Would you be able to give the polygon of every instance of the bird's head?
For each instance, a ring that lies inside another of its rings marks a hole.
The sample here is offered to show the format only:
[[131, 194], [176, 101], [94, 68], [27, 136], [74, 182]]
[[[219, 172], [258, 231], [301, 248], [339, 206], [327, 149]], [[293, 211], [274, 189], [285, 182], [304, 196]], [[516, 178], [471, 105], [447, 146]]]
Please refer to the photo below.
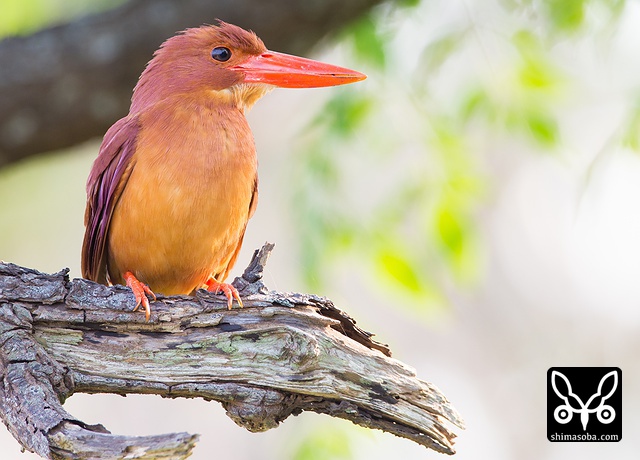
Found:
[[134, 92], [131, 109], [133, 113], [170, 96], [192, 94], [203, 92], [220, 101], [235, 104], [242, 108], [249, 107], [264, 94], [274, 87], [297, 88], [307, 88], [339, 85], [363, 80], [366, 76], [356, 71], [304, 58], [267, 50], [262, 41], [252, 32], [231, 24], [220, 22], [219, 24], [188, 29], [164, 42], [142, 74]]

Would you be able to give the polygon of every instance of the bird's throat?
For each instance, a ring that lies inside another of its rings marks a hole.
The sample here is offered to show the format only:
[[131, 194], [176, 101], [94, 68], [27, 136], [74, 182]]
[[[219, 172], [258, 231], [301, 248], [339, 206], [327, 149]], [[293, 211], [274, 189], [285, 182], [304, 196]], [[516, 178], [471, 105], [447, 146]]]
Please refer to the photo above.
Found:
[[274, 86], [265, 84], [240, 83], [223, 90], [210, 90], [209, 95], [215, 99], [219, 103], [236, 107], [244, 113], [250, 109], [259, 99], [275, 88]]

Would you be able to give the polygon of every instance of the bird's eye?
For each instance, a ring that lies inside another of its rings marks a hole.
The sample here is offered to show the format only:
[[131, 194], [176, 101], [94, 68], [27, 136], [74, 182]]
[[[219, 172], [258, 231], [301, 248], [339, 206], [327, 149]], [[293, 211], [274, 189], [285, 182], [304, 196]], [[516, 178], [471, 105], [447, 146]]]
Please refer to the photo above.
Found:
[[211, 55], [213, 59], [217, 61], [224, 62], [229, 60], [231, 56], [231, 52], [228, 48], [224, 47], [216, 47], [211, 51]]

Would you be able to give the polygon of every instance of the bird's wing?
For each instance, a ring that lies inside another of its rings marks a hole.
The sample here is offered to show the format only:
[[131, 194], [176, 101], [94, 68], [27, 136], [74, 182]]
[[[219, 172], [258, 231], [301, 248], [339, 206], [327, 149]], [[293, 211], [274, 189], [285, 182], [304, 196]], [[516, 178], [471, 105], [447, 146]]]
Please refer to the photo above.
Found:
[[132, 158], [135, 151], [137, 137], [140, 127], [137, 117], [125, 117], [116, 122], [105, 134], [98, 156], [94, 163], [87, 182], [87, 202], [85, 214], [85, 233], [82, 251], [82, 277], [106, 284], [107, 280], [107, 262], [106, 251], [108, 230], [115, 206], [124, 188], [134, 166]]
[[[220, 282], [224, 281], [235, 264], [241, 248], [244, 237], [245, 232], [247, 223], [245, 221], [245, 225], [240, 236], [233, 254], [228, 263], [224, 271], [221, 273], [214, 274], [214, 278]], [[258, 178], [256, 174], [253, 185], [252, 197], [250, 203], [248, 210], [248, 214], [247, 221], [253, 216], [257, 207], [258, 193]]]
[[254, 181], [253, 186], [252, 196], [249, 207], [248, 214], [248, 219], [250, 219], [253, 215], [257, 207], [258, 195], [258, 178], [256, 174]]

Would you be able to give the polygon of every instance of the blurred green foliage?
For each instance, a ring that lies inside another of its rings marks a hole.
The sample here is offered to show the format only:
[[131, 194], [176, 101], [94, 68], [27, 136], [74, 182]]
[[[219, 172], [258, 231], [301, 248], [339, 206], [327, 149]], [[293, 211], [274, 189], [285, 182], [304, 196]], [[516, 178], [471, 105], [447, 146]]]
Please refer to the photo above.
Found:
[[627, 119], [623, 125], [622, 130], [622, 144], [626, 147], [638, 152], [640, 152], [640, 94], [635, 97], [634, 103], [630, 106], [628, 116], [627, 114]]
[[[437, 17], [445, 11], [446, 2], [403, 2], [383, 5], [345, 31], [342, 38], [349, 46], [354, 68], [369, 74], [367, 81], [338, 90], [301, 136], [294, 167], [297, 180], [293, 205], [301, 218], [300, 242], [305, 278], [312, 289], [326, 289], [332, 264], [347, 258], [356, 258], [371, 269], [371, 282], [393, 298], [401, 296], [411, 300], [399, 304], [425, 311], [447, 304], [444, 287], [448, 282], [473, 283], [481, 273], [483, 261], [476, 215], [491, 192], [485, 171], [489, 169], [485, 141], [488, 137], [525, 144], [532, 153], [555, 154], [563, 147], [563, 130], [558, 115], [573, 86], [581, 81], [554, 50], [569, 40], [577, 45], [595, 37], [611, 38], [626, 6], [624, 0], [490, 0], [459, 5], [457, 17], [442, 15], [447, 26], [433, 31], [419, 19]], [[636, 104], [630, 111], [621, 142], [636, 150], [640, 145], [640, 104]], [[485, 57], [480, 64], [468, 58], [474, 52]], [[369, 196], [358, 195], [362, 186], [370, 188]], [[441, 79], [446, 72], [451, 81]]]
[[620, 17], [626, 5], [626, 0], [501, 0], [502, 5], [512, 14], [523, 14], [529, 18], [533, 18], [532, 25], [544, 28], [546, 36], [554, 36], [578, 33], [593, 25], [590, 20], [606, 16], [608, 21], [614, 22]]
[[0, 38], [7, 36], [28, 34], [46, 26], [61, 22], [67, 22], [72, 18], [112, 8], [124, 3], [125, 0], [0, 0]]
[[302, 437], [295, 449], [291, 458], [294, 460], [348, 460], [353, 458], [352, 445], [352, 433], [356, 430], [350, 429], [340, 429], [335, 425], [330, 424], [321, 425], [313, 432]]
[[386, 62], [386, 55], [384, 47], [385, 41], [376, 24], [375, 19], [371, 14], [367, 14], [354, 23], [350, 28], [350, 33], [355, 51], [361, 59], [365, 60], [374, 67], [380, 69], [384, 69]]

